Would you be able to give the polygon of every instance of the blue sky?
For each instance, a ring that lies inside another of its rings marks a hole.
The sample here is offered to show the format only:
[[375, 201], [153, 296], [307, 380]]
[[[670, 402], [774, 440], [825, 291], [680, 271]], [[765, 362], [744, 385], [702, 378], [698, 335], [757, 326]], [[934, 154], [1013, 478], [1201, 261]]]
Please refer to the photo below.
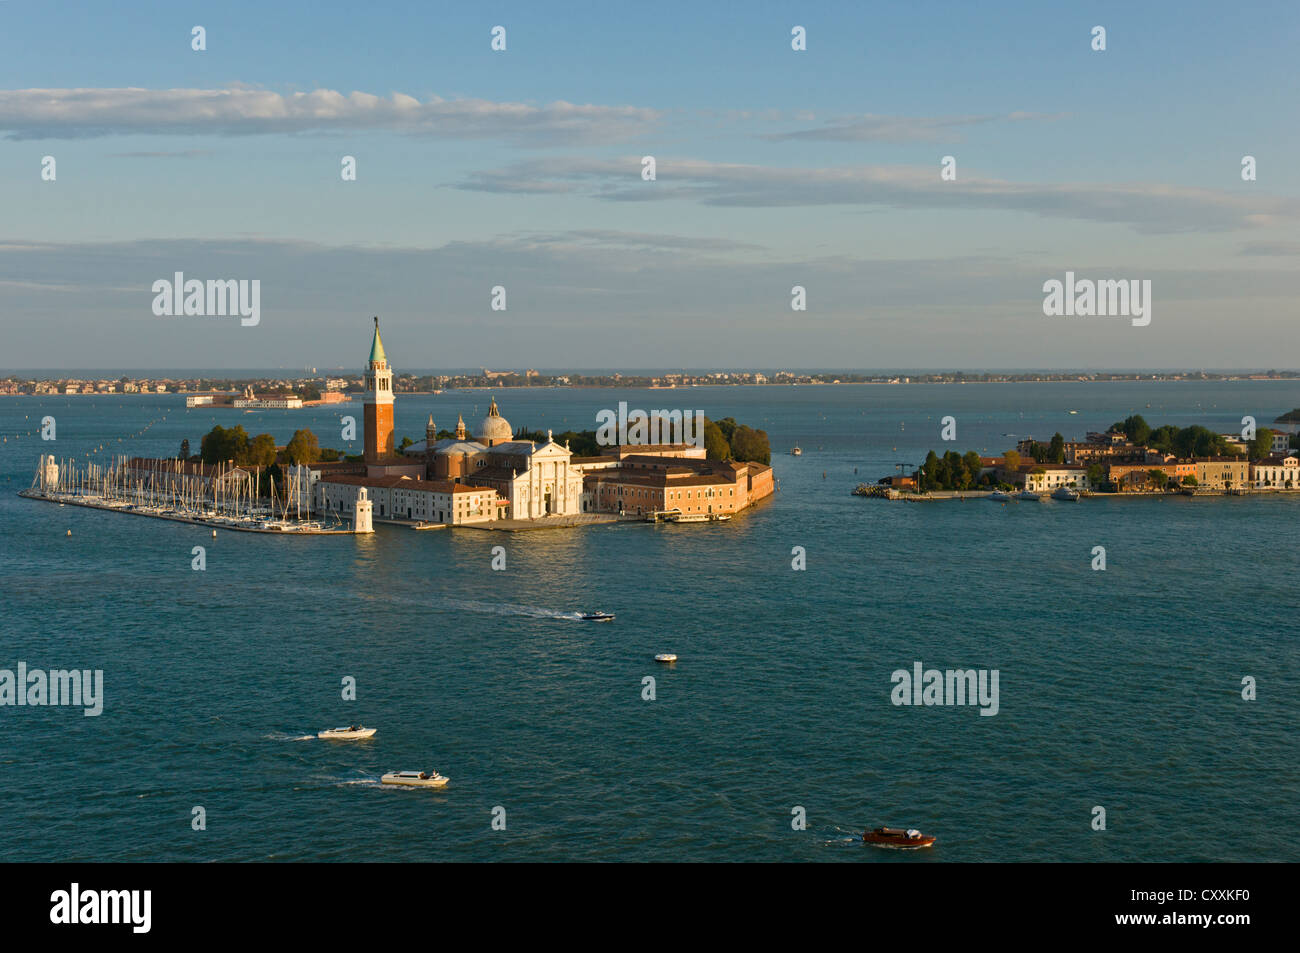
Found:
[[[441, 4], [0, 2], [0, 367], [355, 366], [365, 355], [369, 314], [380, 314], [397, 369], [449, 367], [1250, 367], [1297, 366], [1280, 342], [1296, 339], [1300, 138], [1295, 122], [1300, 6], [1293, 3]], [[1069, 270], [1083, 276], [1153, 280], [1153, 323], [1140, 329], [1119, 318], [1044, 318], [1042, 283]], [[173, 275], [261, 280], [262, 322], [153, 315], [151, 283]], [[790, 311], [792, 285], [807, 287], [808, 312]], [[1241, 156], [1257, 157], [1258, 182], [1241, 181]], [[507, 287], [508, 310], [489, 310], [491, 286]], [[941, 156], [957, 157], [957, 181], [939, 180]], [[640, 156], [656, 156], [658, 180], [641, 181]], [[340, 180], [341, 156], [357, 157], [357, 181]], [[807, 28], [807, 51], [790, 50], [792, 26]], [[507, 51], [490, 50], [491, 27], [506, 27]], [[1106, 26], [1107, 51], [1090, 50], [1090, 30]], [[57, 180], [41, 181], [41, 159], [55, 156]], [[206, 28], [207, 50], [191, 50], [193, 25]]]

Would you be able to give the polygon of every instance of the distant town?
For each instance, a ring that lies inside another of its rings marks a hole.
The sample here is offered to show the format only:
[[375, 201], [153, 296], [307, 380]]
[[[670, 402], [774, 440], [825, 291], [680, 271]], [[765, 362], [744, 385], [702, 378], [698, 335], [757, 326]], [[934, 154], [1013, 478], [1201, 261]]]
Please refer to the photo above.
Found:
[[[743, 370], [623, 374], [542, 373], [532, 369], [497, 371], [481, 368], [479, 372], [444, 375], [403, 373], [394, 377], [395, 393], [433, 393], [453, 389], [535, 387], [610, 388], [662, 388], [751, 385], [788, 385], [1079, 382], [1295, 380], [1300, 379], [1300, 371], [1282, 370], [1228, 372], [1194, 371], [1135, 372], [1127, 371], [1073, 371], [872, 373], [763, 371]], [[0, 396], [64, 394], [150, 394], [173, 393], [208, 396], [211, 400], [194, 402], [233, 407], [260, 406], [239, 401], [277, 401], [259, 405], [266, 407], [293, 407], [347, 400], [366, 392], [363, 375], [312, 372], [300, 377], [269, 376], [257, 378], [210, 377], [98, 378], [8, 376], [0, 381]]]
[[1101, 432], [1088, 432], [1084, 441], [1067, 441], [1058, 431], [1046, 443], [1027, 436], [1000, 456], [983, 456], [975, 452], [929, 452], [923, 464], [898, 464], [899, 473], [883, 477], [874, 484], [861, 484], [855, 491], [856, 495], [903, 499], [963, 497], [968, 494], [1006, 498], [1013, 491], [1018, 499], [1035, 500], [1048, 494], [1057, 499], [1078, 499], [1080, 495], [1177, 492], [1188, 495], [1300, 490], [1300, 411], [1299, 407], [1276, 418], [1270, 427], [1257, 428], [1244, 434], [1218, 433], [1202, 426], [1151, 425], [1140, 415], [1133, 415]]

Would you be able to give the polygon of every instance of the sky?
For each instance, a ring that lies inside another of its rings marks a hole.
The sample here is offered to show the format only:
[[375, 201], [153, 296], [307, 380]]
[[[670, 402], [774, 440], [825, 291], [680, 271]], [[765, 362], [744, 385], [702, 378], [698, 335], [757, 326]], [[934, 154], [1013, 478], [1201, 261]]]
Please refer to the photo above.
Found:
[[[368, 354], [372, 314], [380, 316], [390, 360], [398, 371], [449, 368], [1230, 368], [1295, 368], [1300, 244], [1299, 5], [1293, 2], [719, 3], [223, 3], [0, 0], [0, 368], [359, 368]], [[1044, 283], [1070, 272], [1083, 279], [1151, 281], [1151, 323], [1140, 327], [1124, 316], [1045, 316]], [[184, 278], [259, 281], [260, 309], [255, 326], [230, 316], [155, 314], [155, 281]], [[1243, 181], [1242, 157], [1255, 157], [1256, 179]], [[792, 310], [793, 287], [805, 288], [806, 310]], [[793, 28], [803, 27], [807, 49], [792, 50]], [[356, 180], [343, 180], [344, 156], [355, 158]], [[1095, 26], [1105, 27], [1106, 50], [1093, 50]], [[495, 26], [505, 28], [505, 50], [492, 50]], [[954, 158], [955, 179], [940, 177], [944, 156]], [[643, 178], [643, 156], [655, 157], [655, 179]], [[505, 288], [505, 310], [492, 309], [495, 287]]]

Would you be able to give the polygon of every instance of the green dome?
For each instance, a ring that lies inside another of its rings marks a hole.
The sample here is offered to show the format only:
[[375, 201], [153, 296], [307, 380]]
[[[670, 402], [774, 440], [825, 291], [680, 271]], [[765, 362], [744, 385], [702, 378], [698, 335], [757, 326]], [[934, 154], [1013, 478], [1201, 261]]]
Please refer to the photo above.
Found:
[[375, 319], [375, 328], [369, 360], [371, 362], [386, 361], [386, 356], [379, 331], [377, 316]]

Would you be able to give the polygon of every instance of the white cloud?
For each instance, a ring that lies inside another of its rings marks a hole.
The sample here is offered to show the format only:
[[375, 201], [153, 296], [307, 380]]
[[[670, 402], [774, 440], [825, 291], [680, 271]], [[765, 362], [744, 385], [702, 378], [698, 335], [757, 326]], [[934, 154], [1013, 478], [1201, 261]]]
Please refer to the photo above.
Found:
[[641, 182], [639, 159], [540, 158], [474, 174], [457, 187], [488, 192], [535, 191], [572, 191], [612, 201], [689, 200], [712, 206], [756, 208], [833, 205], [917, 209], [966, 209], [1016, 211], [1054, 218], [1125, 224], [1145, 233], [1212, 232], [1282, 225], [1300, 219], [1300, 199], [1257, 192], [1238, 192], [1152, 183], [1019, 183], [964, 174], [955, 182], [940, 181], [938, 166], [852, 166], [813, 168], [777, 167], [658, 157], [656, 182]]
[[836, 141], [921, 142], [955, 142], [961, 139], [960, 132], [963, 128], [999, 122], [1041, 121], [1061, 118], [1060, 114], [1052, 115], [1019, 111], [1004, 115], [932, 117], [887, 116], [870, 114], [833, 120], [818, 128], [766, 134], [760, 137], [772, 141], [801, 140]]
[[545, 105], [434, 97], [425, 102], [398, 92], [387, 98], [363, 92], [342, 93], [326, 89], [286, 94], [234, 85], [225, 89], [182, 89], [154, 90], [138, 88], [0, 90], [0, 127], [10, 139], [67, 138], [125, 134], [245, 135], [274, 133], [383, 131], [451, 138], [495, 138], [535, 145], [624, 141], [651, 128], [661, 116], [658, 111], [642, 107], [585, 105], [559, 101]]

